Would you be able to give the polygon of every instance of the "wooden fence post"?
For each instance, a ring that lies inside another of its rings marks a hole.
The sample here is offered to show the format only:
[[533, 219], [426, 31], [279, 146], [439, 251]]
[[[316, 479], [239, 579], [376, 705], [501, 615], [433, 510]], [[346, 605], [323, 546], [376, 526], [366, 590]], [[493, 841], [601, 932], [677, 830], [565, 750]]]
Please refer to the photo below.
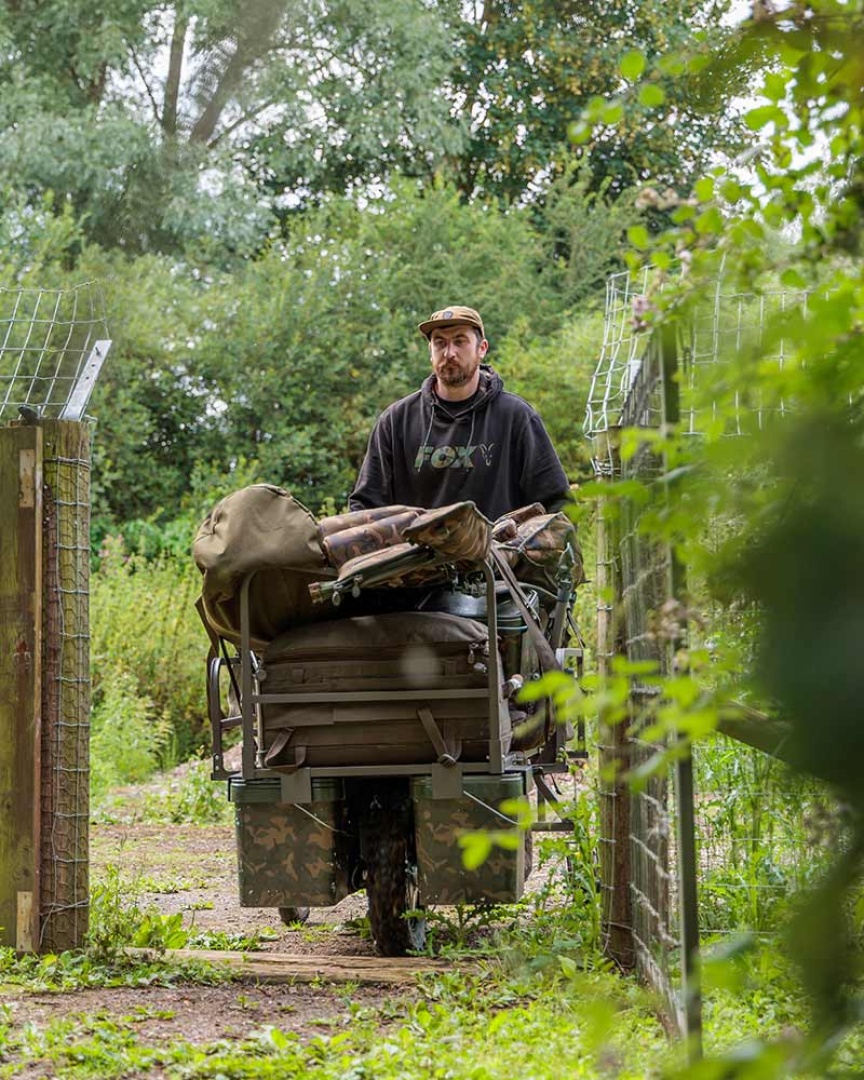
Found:
[[15, 423], [0, 428], [0, 942], [21, 952], [80, 948], [85, 942], [89, 911], [89, 732], [90, 710], [89, 639], [89, 428], [80, 422], [43, 419], [31, 425]]
[[40, 820], [39, 782], [41, 736], [42, 430], [38, 426], [9, 426], [0, 428], [0, 943], [23, 952], [39, 948]]
[[[632, 928], [630, 827], [631, 823], [631, 794], [628, 784], [621, 778], [629, 765], [629, 743], [626, 733], [627, 724], [607, 724], [601, 714], [599, 721], [598, 741], [600, 780], [600, 876], [603, 895], [603, 922], [606, 955], [624, 970], [630, 970], [635, 962]], [[622, 633], [620, 557], [618, 547], [618, 530], [607, 514], [607, 498], [599, 500], [597, 510], [597, 561], [595, 579], [597, 598], [597, 666], [599, 676], [611, 675], [611, 659], [625, 651]], [[596, 456], [612, 465], [612, 480], [618, 476], [618, 430], [613, 428], [597, 437]]]
[[43, 623], [41, 788], [40, 795], [42, 821], [40, 913], [40, 948], [55, 952], [82, 947], [88, 929], [89, 907], [89, 746], [90, 722], [89, 593], [90, 527], [90, 427], [85, 423], [50, 419], [43, 421], [43, 556], [42, 591]]

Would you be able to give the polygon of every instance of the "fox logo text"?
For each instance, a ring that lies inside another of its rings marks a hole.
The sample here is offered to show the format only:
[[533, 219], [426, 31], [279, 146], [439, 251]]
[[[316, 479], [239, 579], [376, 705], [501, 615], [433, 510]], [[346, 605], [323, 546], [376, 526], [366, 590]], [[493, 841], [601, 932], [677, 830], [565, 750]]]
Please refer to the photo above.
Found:
[[455, 446], [446, 445], [437, 447], [427, 445], [421, 446], [418, 450], [415, 462], [415, 469], [419, 470], [426, 462], [432, 467], [437, 469], [458, 468], [470, 469], [474, 467], [473, 457], [476, 451], [480, 449], [485, 465], [491, 465], [493, 444], [479, 446], [475, 445]]

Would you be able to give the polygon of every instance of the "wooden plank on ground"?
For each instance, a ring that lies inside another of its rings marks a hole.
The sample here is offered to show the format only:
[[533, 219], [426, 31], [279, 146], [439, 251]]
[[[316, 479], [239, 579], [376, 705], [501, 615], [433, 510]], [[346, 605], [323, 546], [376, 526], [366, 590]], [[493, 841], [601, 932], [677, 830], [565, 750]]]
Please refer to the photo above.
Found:
[[39, 806], [38, 790], [41, 707], [41, 607], [42, 433], [40, 427], [10, 426], [0, 428], [0, 943], [23, 952], [38, 948], [39, 842]]
[[[170, 960], [204, 962], [229, 968], [241, 978], [272, 983], [323, 981], [389, 985], [412, 985], [419, 974], [452, 970], [453, 963], [424, 957], [405, 957], [395, 958], [360, 956], [300, 956], [278, 953], [251, 953], [190, 949], [170, 949], [163, 955]], [[145, 949], [128, 949], [129, 954], [142, 956], [151, 952]]]

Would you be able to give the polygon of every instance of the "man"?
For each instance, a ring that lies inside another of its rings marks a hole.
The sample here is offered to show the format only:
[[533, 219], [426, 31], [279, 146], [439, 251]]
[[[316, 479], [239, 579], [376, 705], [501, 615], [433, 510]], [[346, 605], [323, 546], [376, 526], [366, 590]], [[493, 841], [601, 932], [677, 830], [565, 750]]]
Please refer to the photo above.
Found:
[[568, 496], [568, 481], [539, 415], [523, 399], [505, 390], [500, 376], [483, 361], [489, 348], [481, 317], [474, 308], [453, 305], [436, 312], [418, 328], [428, 340], [432, 372], [418, 391], [391, 404], [376, 421], [349, 505], [351, 511], [400, 504], [433, 508], [471, 499], [490, 521], [529, 503], [540, 502], [550, 512], [560, 509]]

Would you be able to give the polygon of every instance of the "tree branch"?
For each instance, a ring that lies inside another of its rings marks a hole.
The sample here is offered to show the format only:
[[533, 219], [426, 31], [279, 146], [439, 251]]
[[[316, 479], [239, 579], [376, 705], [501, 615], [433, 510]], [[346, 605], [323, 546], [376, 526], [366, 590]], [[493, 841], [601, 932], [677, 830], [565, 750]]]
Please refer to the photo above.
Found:
[[246, 23], [237, 28], [235, 50], [228, 60], [207, 103], [193, 126], [190, 136], [190, 142], [210, 144], [221, 115], [232, 96], [241, 83], [248, 68], [269, 51], [270, 41], [279, 26], [288, 0], [271, 0], [270, 3], [251, 5], [245, 10]]
[[139, 61], [138, 57], [134, 49], [130, 45], [130, 53], [133, 64], [141, 79], [145, 89], [146, 94], [150, 102], [154, 117], [157, 123], [161, 121], [159, 105], [153, 93], [148, 81], [146, 73]]
[[178, 105], [185, 42], [189, 23], [188, 16], [177, 13], [172, 35], [169, 58], [169, 66], [165, 89], [165, 99], [161, 122], [164, 131], [168, 134], [174, 135], [177, 129]]

